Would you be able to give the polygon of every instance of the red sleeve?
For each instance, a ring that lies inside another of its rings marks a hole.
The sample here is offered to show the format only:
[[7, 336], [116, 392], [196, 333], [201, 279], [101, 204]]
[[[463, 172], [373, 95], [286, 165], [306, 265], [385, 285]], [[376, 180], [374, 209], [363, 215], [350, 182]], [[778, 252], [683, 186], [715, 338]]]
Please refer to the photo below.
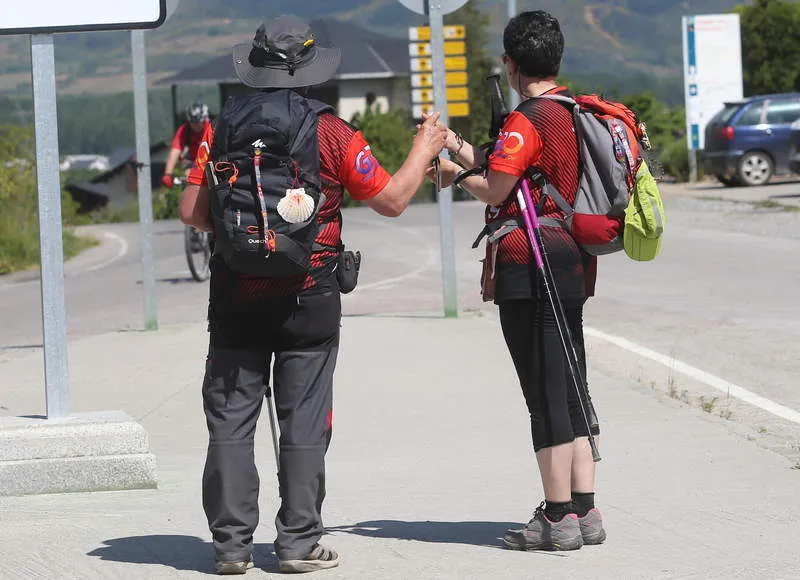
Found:
[[362, 201], [375, 196], [384, 188], [391, 178], [390, 174], [383, 168], [373, 154], [369, 145], [364, 138], [362, 133], [358, 131], [352, 136], [348, 147], [338, 171], [340, 183], [350, 194], [353, 199]]
[[183, 150], [186, 139], [185, 134], [187, 130], [187, 125], [185, 124], [181, 124], [175, 134], [171, 147], [172, 149]]
[[205, 169], [209, 160], [210, 150], [213, 140], [213, 130], [211, 124], [207, 124], [204, 130], [203, 136], [196, 156], [187, 178], [188, 183], [194, 185], [207, 185], [207, 179]]
[[489, 169], [495, 171], [513, 175], [518, 177], [523, 175], [528, 168], [536, 163], [542, 151], [542, 144], [540, 136], [528, 118], [515, 110], [508, 117], [500, 133], [494, 150], [489, 157]]

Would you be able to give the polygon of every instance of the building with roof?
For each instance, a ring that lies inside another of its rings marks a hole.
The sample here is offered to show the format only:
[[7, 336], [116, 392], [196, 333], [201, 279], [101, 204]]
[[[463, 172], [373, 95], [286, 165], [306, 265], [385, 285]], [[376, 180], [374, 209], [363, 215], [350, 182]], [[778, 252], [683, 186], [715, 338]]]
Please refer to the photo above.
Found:
[[[330, 20], [315, 20], [310, 23], [319, 46], [334, 46], [342, 51], [341, 65], [336, 75], [329, 81], [312, 89], [312, 96], [335, 107], [339, 116], [347, 120], [351, 119], [355, 113], [362, 112], [373, 103], [384, 112], [392, 108], [411, 109], [410, 96], [410, 61], [407, 40], [383, 36], [345, 22]], [[173, 109], [176, 113], [176, 125], [184, 121], [177, 102], [177, 87], [182, 86], [217, 84], [220, 92], [220, 103], [224, 103], [228, 97], [253, 90], [243, 85], [236, 76], [233, 65], [232, 55], [230, 51], [216, 58], [158, 81], [158, 85], [170, 85], [172, 89]]]
[[[69, 191], [72, 197], [79, 205], [79, 211], [86, 212], [105, 207], [119, 208], [124, 207], [136, 201], [138, 190], [137, 161], [135, 148], [120, 148], [109, 157], [108, 170], [88, 180], [66, 184], [65, 188]], [[154, 191], [161, 188], [161, 176], [165, 168], [170, 144], [164, 141], [152, 143], [150, 154], [150, 167], [151, 185]]]

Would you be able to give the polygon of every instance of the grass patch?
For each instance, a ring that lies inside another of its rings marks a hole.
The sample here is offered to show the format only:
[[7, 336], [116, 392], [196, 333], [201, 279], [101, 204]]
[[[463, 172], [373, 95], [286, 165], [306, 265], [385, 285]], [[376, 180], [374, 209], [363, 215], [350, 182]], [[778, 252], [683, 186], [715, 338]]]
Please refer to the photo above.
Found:
[[[15, 223], [9, 225], [8, 220], [0, 219], [0, 275], [27, 269], [38, 265], [40, 261], [40, 256], [38, 232], [36, 225]], [[98, 241], [91, 237], [78, 235], [69, 229], [63, 230], [63, 254], [66, 261], [85, 250], [98, 245]]]
[[700, 407], [704, 412], [708, 413], [712, 413], [715, 407], [719, 397], [714, 397], [708, 400], [705, 396], [700, 396], [699, 399]]
[[800, 206], [779, 203], [771, 199], [768, 199], [750, 203], [755, 209], [772, 210], [777, 210], [785, 212], [795, 212], [800, 211]]

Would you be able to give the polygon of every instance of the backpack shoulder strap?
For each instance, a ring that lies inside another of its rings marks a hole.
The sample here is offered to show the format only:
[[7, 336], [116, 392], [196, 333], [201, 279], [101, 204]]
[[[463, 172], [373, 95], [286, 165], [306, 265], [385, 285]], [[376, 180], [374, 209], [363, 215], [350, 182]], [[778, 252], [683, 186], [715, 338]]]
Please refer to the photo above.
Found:
[[309, 106], [318, 116], [327, 113], [335, 113], [335, 109], [330, 105], [321, 101], [314, 99], [307, 99]]
[[531, 98], [534, 99], [545, 99], [554, 101], [559, 102], [563, 104], [574, 106], [578, 104], [576, 100], [570, 97], [564, 95], [554, 94], [544, 94]]

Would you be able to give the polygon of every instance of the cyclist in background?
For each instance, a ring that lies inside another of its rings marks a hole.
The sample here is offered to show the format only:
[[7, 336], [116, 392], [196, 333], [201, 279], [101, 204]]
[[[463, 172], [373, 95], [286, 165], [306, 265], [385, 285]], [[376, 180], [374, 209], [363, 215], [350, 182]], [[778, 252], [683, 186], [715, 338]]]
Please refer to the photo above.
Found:
[[180, 125], [175, 134], [162, 178], [162, 183], [165, 187], [170, 189], [174, 186], [173, 175], [180, 161], [182, 169], [187, 169], [193, 165], [206, 132], [210, 127], [209, 111], [207, 105], [199, 101], [195, 101], [185, 108], [186, 122]]

